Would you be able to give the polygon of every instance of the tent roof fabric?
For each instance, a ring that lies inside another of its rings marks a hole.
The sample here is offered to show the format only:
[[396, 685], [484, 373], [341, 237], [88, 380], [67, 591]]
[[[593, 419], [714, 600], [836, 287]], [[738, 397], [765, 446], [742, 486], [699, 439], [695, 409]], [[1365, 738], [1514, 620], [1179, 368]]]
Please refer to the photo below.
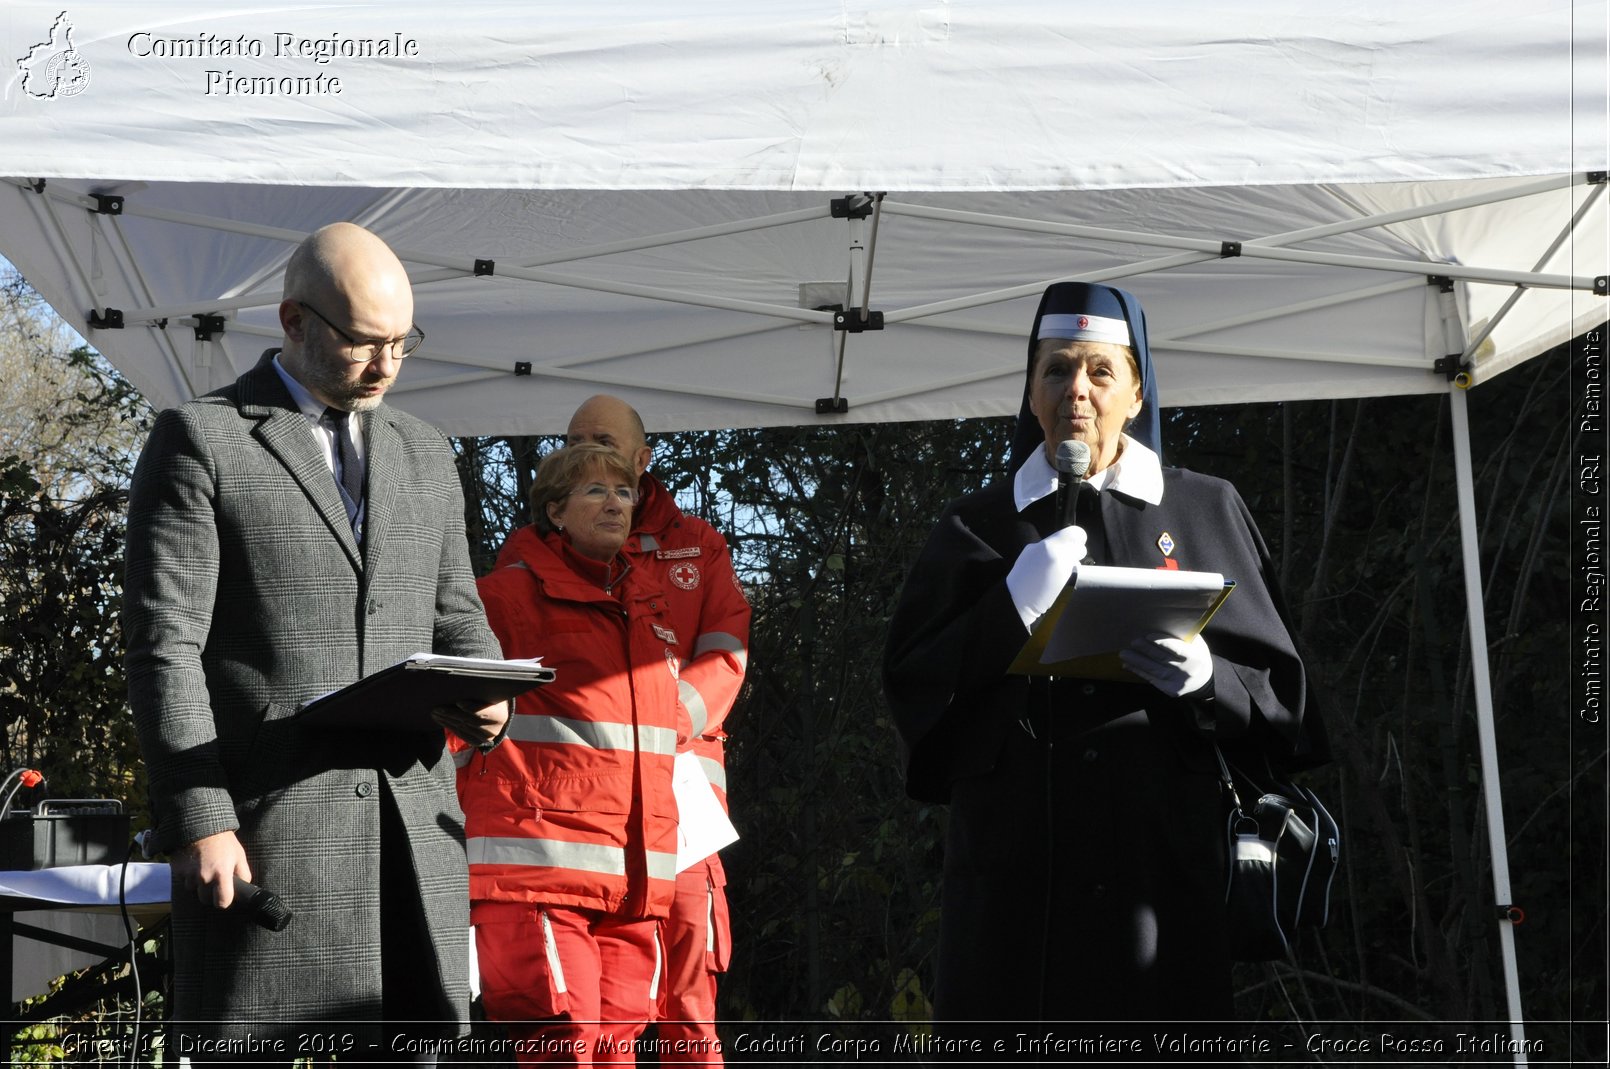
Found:
[[[1475, 383], [1605, 320], [1594, 278], [1606, 272], [1606, 89], [1606, 3], [1351, 4], [1318, 17], [1296, 5], [1151, 4], [1130, 11], [1091, 3], [789, 3], [565, 4], [435, 6], [349, 3], [290, 11], [230, 6], [11, 4], [0, 27], [0, 50], [18, 61], [0, 101], [0, 251], [158, 405], [228, 383], [275, 339], [279, 276], [290, 247], [318, 224], [352, 218], [386, 237], [410, 266], [426, 340], [392, 397], [450, 434], [555, 433], [581, 399], [603, 388], [632, 400], [653, 429], [962, 417], [1016, 410], [1022, 341], [1043, 285], [1061, 277], [1111, 280], [1140, 295], [1151, 321], [1164, 405], [1448, 390], [1436, 360], [1462, 356]], [[859, 306], [863, 293], [882, 330], [837, 331], [827, 305]], [[196, 341], [199, 315], [222, 316], [224, 331]], [[834, 217], [833, 202], [849, 196], [860, 217]], [[110, 308], [123, 313], [123, 328], [94, 328]]]
[[[40, 100], [23, 87], [31, 47], [45, 41], [44, 65], [61, 4], [9, 3], [0, 42], [11, 69], [2, 108], [9, 173], [33, 176], [362, 187], [981, 191], [1424, 181], [1584, 171], [1604, 162], [1605, 3], [1493, 0], [1312, 5], [1245, 0], [1213, 5], [1157, 0], [1130, 8], [1090, 2], [959, 0], [926, 4], [813, 0], [462, 4], [341, 3], [298, 8], [236, 4], [89, 3], [70, 7], [71, 43], [87, 65], [87, 85], [70, 99]], [[323, 54], [388, 48], [402, 56]]]

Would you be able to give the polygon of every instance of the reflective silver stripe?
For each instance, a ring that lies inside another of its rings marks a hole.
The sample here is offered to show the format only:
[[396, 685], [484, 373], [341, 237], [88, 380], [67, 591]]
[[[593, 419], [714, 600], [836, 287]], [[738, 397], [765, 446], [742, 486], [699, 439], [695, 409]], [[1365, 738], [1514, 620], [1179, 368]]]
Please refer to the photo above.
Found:
[[715, 895], [713, 886], [707, 879], [707, 905], [706, 928], [706, 951], [713, 953], [716, 948], [715, 931], [714, 902]]
[[691, 735], [702, 736], [709, 720], [709, 714], [702, 696], [694, 686], [685, 679], [678, 679], [679, 696], [689, 714], [692, 725]]
[[557, 992], [565, 993], [567, 990], [562, 963], [548, 913], [544, 909], [540, 914], [546, 954], [551, 975]]
[[653, 535], [644, 533], [640, 535], [639, 545], [641, 552], [650, 552], [658, 548], [659, 543]]
[[473, 756], [477, 751], [473, 748], [454, 751], [451, 755], [455, 768], [462, 768], [467, 767]]
[[[552, 744], [579, 745], [601, 750], [633, 751], [633, 729], [630, 724], [586, 721], [543, 714], [515, 714], [510, 727], [509, 738], [522, 742]], [[637, 749], [643, 752], [668, 756], [675, 754], [676, 734], [675, 729], [644, 725], [636, 729]]]
[[469, 864], [519, 865], [564, 868], [620, 876], [626, 875], [625, 852], [621, 847], [559, 840], [516, 837], [471, 837], [465, 845]]
[[[549, 839], [516, 837], [472, 837], [465, 844], [469, 864], [511, 865], [562, 868], [624, 877], [626, 871], [625, 849], [614, 846]], [[674, 880], [676, 875], [676, 853], [651, 851], [646, 854], [647, 875], [652, 879]]]
[[725, 792], [727, 788], [727, 781], [724, 761], [700, 755], [699, 760], [703, 771], [711, 784]]
[[664, 959], [664, 954], [662, 942], [662, 922], [657, 921], [655, 927], [655, 936], [654, 940], [655, 958], [654, 970], [650, 985], [650, 999], [657, 1001]]
[[693, 654], [694, 658], [713, 650], [719, 650], [735, 654], [741, 665], [747, 667], [747, 650], [744, 643], [734, 635], [720, 632], [708, 632], [700, 635], [695, 640]]
[[675, 881], [677, 873], [677, 855], [673, 852], [665, 852], [647, 851], [646, 856], [647, 875], [652, 879], [667, 880]]

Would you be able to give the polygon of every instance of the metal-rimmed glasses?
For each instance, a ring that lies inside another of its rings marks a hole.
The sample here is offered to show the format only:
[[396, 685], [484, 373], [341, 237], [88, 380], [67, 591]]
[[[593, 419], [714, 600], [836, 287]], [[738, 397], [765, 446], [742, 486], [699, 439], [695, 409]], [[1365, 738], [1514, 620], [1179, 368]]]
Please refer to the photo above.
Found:
[[612, 493], [617, 498], [620, 504], [628, 506], [635, 505], [638, 496], [636, 490], [628, 487], [608, 487], [600, 483], [593, 483], [571, 490], [567, 496], [581, 495], [596, 504], [605, 502]]
[[424, 341], [424, 332], [416, 325], [411, 325], [410, 330], [401, 338], [376, 341], [360, 341], [332, 321], [320, 311], [304, 301], [298, 300], [298, 305], [318, 318], [349, 344], [347, 359], [354, 364], [367, 363], [379, 358], [391, 350], [393, 359], [402, 360], [416, 351]]

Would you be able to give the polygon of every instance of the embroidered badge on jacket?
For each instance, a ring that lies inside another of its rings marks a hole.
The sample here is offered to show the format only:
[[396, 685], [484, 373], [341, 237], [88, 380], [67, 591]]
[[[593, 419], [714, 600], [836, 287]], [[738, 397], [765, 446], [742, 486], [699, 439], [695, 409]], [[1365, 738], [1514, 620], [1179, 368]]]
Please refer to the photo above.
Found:
[[674, 631], [663, 627], [658, 624], [651, 623], [651, 627], [655, 635], [663, 641], [672, 645], [677, 645], [677, 639]]
[[669, 576], [672, 582], [681, 589], [690, 591], [695, 589], [699, 586], [701, 578], [700, 572], [697, 566], [689, 561], [675, 566], [669, 570]]

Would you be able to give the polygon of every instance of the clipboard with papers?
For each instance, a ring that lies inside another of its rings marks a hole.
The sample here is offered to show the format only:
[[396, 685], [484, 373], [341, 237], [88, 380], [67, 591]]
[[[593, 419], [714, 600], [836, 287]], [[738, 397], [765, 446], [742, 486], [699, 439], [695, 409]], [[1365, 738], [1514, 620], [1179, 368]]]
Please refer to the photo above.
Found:
[[374, 728], [390, 730], [441, 732], [441, 727], [430, 717], [433, 708], [465, 701], [482, 706], [523, 694], [555, 679], [555, 670], [542, 665], [540, 659], [504, 660], [452, 656], [420, 652], [354, 683], [304, 704], [295, 715], [298, 724], [324, 728]]
[[1123, 668], [1118, 653], [1140, 637], [1160, 631], [1184, 640], [1197, 636], [1235, 588], [1235, 582], [1219, 573], [1178, 570], [1082, 565], [1051, 607], [1035, 624], [1028, 640], [1008, 670], [1012, 674], [1063, 676], [1133, 682], [1138, 678]]

